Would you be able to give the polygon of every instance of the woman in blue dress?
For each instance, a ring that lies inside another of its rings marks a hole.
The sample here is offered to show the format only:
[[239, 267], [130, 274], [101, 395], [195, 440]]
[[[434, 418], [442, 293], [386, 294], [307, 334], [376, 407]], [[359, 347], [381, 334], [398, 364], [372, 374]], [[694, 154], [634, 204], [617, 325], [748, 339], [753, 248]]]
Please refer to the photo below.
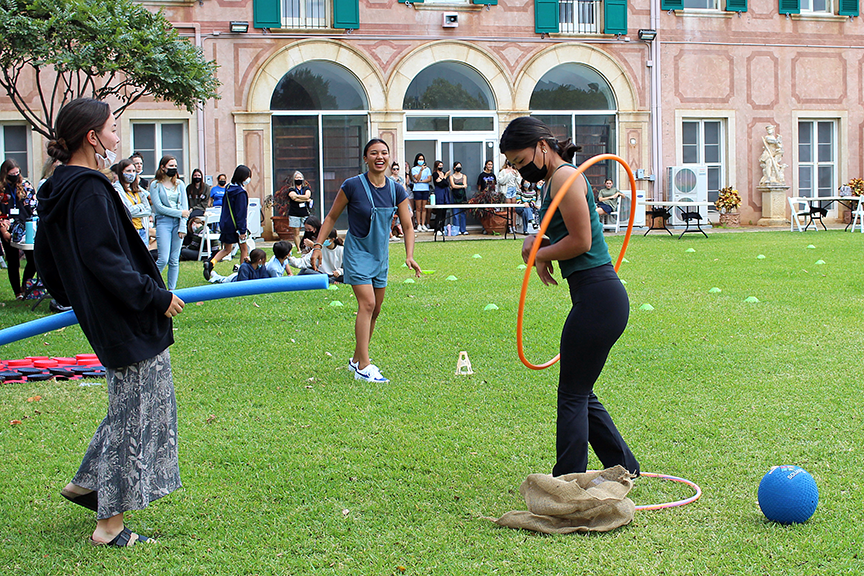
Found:
[[321, 249], [335, 223], [344, 210], [348, 209], [348, 225], [343, 256], [344, 283], [351, 285], [358, 303], [358, 310], [355, 325], [355, 351], [348, 364], [357, 379], [372, 382], [390, 382], [369, 359], [369, 345], [385, 295], [389, 265], [389, 239], [393, 215], [397, 212], [403, 228], [407, 265], [419, 277], [422, 270], [413, 258], [414, 240], [408, 194], [403, 187], [387, 177], [386, 172], [390, 165], [388, 144], [379, 138], [374, 138], [365, 145], [363, 157], [369, 171], [344, 181], [327, 216], [322, 225], [313, 248], [311, 261], [313, 268], [317, 270], [322, 258]]

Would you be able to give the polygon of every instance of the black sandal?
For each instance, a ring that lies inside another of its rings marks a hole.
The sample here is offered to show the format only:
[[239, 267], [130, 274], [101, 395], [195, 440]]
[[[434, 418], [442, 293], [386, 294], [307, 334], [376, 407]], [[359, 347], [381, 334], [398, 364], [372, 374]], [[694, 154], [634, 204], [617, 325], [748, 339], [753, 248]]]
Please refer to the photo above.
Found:
[[88, 493], [79, 495], [71, 492], [67, 492], [64, 488], [60, 493], [66, 499], [73, 503], [91, 510], [96, 512], [98, 508], [98, 495], [97, 491], [92, 491]]
[[[149, 541], [149, 538], [134, 533], [126, 527], [124, 527], [120, 534], [119, 534], [111, 541], [107, 543], [98, 542], [94, 540], [91, 535], [90, 539], [90, 543], [95, 546], [102, 546], [125, 547], [132, 546], [139, 543], [144, 543]], [[136, 540], [132, 540], [133, 535], [137, 537]]]

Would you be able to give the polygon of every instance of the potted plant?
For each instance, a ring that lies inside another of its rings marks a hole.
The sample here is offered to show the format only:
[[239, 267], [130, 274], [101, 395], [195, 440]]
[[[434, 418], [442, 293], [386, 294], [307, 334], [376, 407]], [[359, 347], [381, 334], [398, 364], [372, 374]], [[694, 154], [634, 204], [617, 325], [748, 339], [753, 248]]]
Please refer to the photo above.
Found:
[[738, 191], [730, 186], [728, 186], [719, 190], [718, 198], [715, 202], [715, 206], [720, 213], [720, 225], [731, 227], [740, 227], [740, 215], [738, 211], [742, 201]]
[[273, 228], [273, 232], [278, 235], [280, 239], [293, 241], [294, 239], [289, 232], [289, 220], [288, 213], [290, 200], [288, 194], [292, 186], [287, 182], [274, 194], [265, 199], [264, 206], [272, 208], [272, 213], [271, 220]]
[[[852, 178], [845, 186], [841, 186], [839, 194], [840, 196], [849, 195], [851, 192], [850, 203], [840, 202], [839, 205], [843, 207], [843, 221], [848, 224], [852, 221], [852, 212], [857, 204], [857, 197], [864, 196], [864, 179], [860, 178]], [[849, 189], [844, 192], [844, 188]]]
[[[479, 221], [483, 227], [486, 233], [503, 233], [506, 229], [507, 224], [506, 209], [475, 208], [469, 210], [470, 215]], [[468, 204], [500, 204], [504, 202], [503, 196], [493, 185], [477, 192], [473, 197], [468, 200]]]

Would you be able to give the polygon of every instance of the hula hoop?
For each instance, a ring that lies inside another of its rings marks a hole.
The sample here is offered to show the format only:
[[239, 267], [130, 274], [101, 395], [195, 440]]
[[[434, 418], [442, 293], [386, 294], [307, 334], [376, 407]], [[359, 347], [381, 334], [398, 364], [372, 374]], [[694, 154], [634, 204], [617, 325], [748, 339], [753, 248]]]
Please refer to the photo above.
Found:
[[602, 154], [593, 157], [579, 166], [574, 174], [570, 176], [552, 200], [545, 216], [542, 221], [529, 255], [520, 294], [517, 319], [517, 349], [520, 360], [530, 369], [539, 370], [547, 368], [555, 364], [560, 359], [560, 354], [556, 354], [551, 360], [539, 365], [532, 364], [525, 356], [523, 346], [523, 318], [528, 286], [538, 250], [552, 218], [563, 198], [577, 178], [583, 174], [590, 166], [605, 160], [614, 160], [621, 164], [627, 172], [631, 187], [631, 208], [625, 237], [614, 270], [618, 271], [623, 260], [632, 232], [635, 217], [636, 183], [634, 175], [628, 164], [621, 158], [612, 154]]
[[635, 510], [657, 510], [682, 506], [694, 502], [699, 499], [702, 494], [701, 488], [693, 482], [682, 478], [664, 474], [642, 472], [641, 476], [656, 478], [682, 483], [687, 485], [694, 489], [695, 493], [693, 496], [681, 500], [659, 504], [635, 506]]

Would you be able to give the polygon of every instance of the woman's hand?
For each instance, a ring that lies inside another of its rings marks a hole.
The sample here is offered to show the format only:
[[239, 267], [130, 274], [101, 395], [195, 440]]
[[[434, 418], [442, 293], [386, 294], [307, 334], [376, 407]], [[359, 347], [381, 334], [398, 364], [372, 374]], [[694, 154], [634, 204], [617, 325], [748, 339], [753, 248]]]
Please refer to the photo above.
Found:
[[186, 303], [175, 294], [172, 294], [172, 300], [168, 308], [164, 313], [167, 318], [172, 318], [180, 313], [183, 309]]
[[184, 218], [188, 218], [191, 212], [189, 211], [191, 210], [182, 210], [181, 213], [181, 217]]
[[186, 233], [184, 232], [178, 232], [178, 236], [181, 240], [182, 239], [185, 237]]
[[312, 251], [310, 261], [311, 267], [312, 265], [313, 270], [318, 271], [318, 268], [322, 260], [322, 256], [321, 249], [316, 247]]
[[556, 280], [551, 276], [554, 272], [554, 267], [551, 262], [538, 259], [535, 259], [535, 266], [538, 275], [543, 284], [547, 286], [551, 284], [557, 286], [558, 284]]
[[[523, 262], [527, 263], [532, 248], [536, 238], [537, 234], [533, 234], [526, 237], [523, 242], [522, 252]], [[550, 245], [550, 242], [548, 238], [544, 237], [541, 242], [541, 248]]]
[[413, 257], [408, 257], [410, 258], [406, 258], [406, 265], [415, 272], [415, 277], [420, 277], [422, 273], [421, 267], [419, 265], [414, 259]]

